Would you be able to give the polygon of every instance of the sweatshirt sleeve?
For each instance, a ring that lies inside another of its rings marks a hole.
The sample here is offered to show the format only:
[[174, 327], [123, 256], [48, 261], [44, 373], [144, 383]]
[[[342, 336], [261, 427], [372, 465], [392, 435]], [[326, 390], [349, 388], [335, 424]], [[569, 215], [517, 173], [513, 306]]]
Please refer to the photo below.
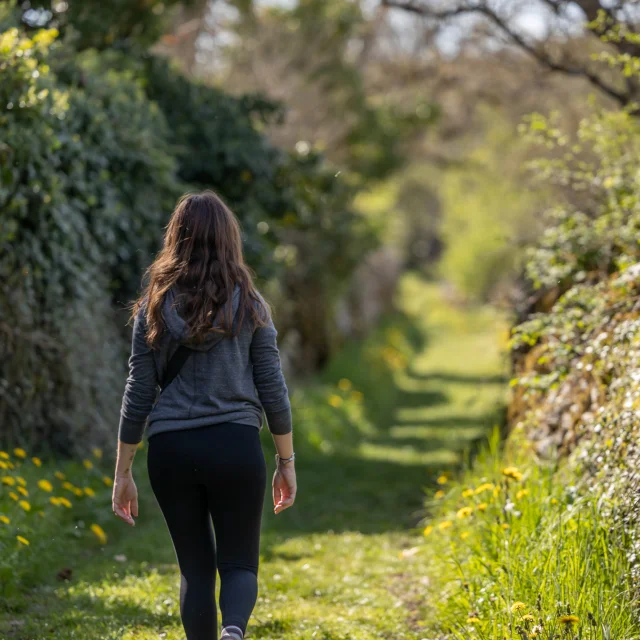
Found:
[[133, 330], [131, 354], [128, 360], [129, 372], [125, 387], [121, 408], [119, 428], [119, 439], [128, 444], [136, 444], [141, 442], [147, 418], [151, 411], [157, 397], [158, 385], [157, 373], [152, 349], [146, 343], [146, 321], [142, 310], [135, 318]]
[[292, 423], [291, 408], [286, 383], [281, 367], [281, 362], [277, 342], [277, 331], [270, 317], [268, 325], [263, 327], [257, 327], [254, 331], [250, 351], [253, 368], [253, 377], [259, 398], [266, 415], [269, 429], [273, 434], [283, 435], [292, 431]]

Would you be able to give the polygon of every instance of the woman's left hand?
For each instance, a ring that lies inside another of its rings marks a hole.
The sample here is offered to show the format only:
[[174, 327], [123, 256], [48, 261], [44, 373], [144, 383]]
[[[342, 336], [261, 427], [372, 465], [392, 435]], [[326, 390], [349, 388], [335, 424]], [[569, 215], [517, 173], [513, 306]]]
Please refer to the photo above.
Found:
[[112, 505], [114, 513], [121, 519], [129, 525], [134, 526], [135, 524], [133, 517], [138, 517], [138, 495], [137, 488], [131, 474], [122, 476], [117, 474], [114, 480], [112, 500]]

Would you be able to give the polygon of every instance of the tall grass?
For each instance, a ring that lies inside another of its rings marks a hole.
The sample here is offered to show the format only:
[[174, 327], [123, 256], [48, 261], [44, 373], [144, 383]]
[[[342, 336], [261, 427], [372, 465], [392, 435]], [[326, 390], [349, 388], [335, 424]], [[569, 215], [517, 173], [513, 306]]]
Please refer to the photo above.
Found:
[[555, 463], [536, 460], [525, 439], [517, 433], [512, 436], [505, 451], [501, 452], [497, 431], [487, 448], [459, 481], [453, 482], [443, 475], [439, 480], [442, 486], [429, 497], [431, 516], [425, 524], [423, 551], [431, 579], [424, 616], [434, 631], [453, 639], [573, 639], [631, 640], [640, 637], [636, 601], [633, 595], [626, 533], [616, 525], [616, 503], [602, 491], [583, 486], [570, 463], [559, 468]]

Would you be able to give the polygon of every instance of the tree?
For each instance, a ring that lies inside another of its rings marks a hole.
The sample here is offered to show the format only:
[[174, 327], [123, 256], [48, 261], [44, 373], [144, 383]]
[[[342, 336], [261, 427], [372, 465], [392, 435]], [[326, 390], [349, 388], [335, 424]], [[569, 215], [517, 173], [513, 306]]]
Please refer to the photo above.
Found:
[[[235, 37], [235, 43], [225, 47], [224, 72], [209, 74], [213, 79], [234, 92], [258, 91], [286, 106], [284, 121], [269, 129], [269, 135], [279, 146], [290, 149], [311, 147], [324, 153], [339, 169], [349, 171], [355, 179], [381, 179], [405, 162], [407, 143], [421, 133], [437, 117], [437, 109], [423, 93], [415, 92], [402, 102], [392, 93], [372, 93], [366, 83], [368, 56], [379, 25], [379, 19], [364, 16], [359, 3], [346, 0], [300, 0], [292, 8], [276, 7], [258, 9], [249, 4], [225, 35]], [[207, 59], [201, 72], [213, 62]]]
[[[466, 16], [479, 17], [489, 28], [488, 35], [494, 42], [496, 38], [525, 52], [542, 66], [550, 71], [583, 78], [620, 105], [627, 105], [640, 97], [640, 85], [635, 77], [622, 67], [616, 74], [611, 72], [611, 53], [631, 58], [640, 56], [639, 17], [636, 0], [619, 0], [613, 3], [596, 0], [538, 0], [534, 2], [499, 2], [495, 0], [461, 0], [453, 4], [431, 0], [382, 0], [383, 6], [402, 10], [423, 19], [428, 28], [437, 30], [446, 24]], [[548, 21], [547, 37], [538, 40], [517, 25], [525, 11], [531, 11], [532, 5], [545, 15]], [[581, 31], [586, 46], [579, 48], [574, 47], [576, 26]], [[581, 15], [576, 19], [576, 9]], [[587, 23], [580, 28], [580, 22]]]

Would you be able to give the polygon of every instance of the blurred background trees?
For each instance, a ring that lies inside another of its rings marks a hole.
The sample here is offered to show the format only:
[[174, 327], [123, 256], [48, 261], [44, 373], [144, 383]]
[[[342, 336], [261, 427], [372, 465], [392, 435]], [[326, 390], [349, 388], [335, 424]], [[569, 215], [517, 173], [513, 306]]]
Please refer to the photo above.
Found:
[[[0, 268], [2, 275], [0, 295], [0, 421], [6, 438], [27, 433], [65, 449], [79, 432], [113, 427], [124, 371], [126, 305], [140, 288], [140, 274], [158, 248], [163, 228], [177, 196], [188, 189], [214, 188], [228, 201], [242, 221], [247, 257], [276, 306], [286, 364], [300, 375], [320, 369], [347, 337], [366, 333], [391, 304], [398, 273], [409, 267], [446, 281], [457, 300], [505, 302], [525, 313], [543, 295], [525, 275], [526, 248], [556, 222], [540, 214], [560, 200], [583, 210], [588, 222], [600, 209], [567, 179], [535, 181], [524, 168], [541, 153], [523, 142], [517, 128], [527, 114], [553, 112], [556, 130], [580, 131], [580, 123], [605, 109], [636, 115], [637, 3], [601, 4], [595, 1], [479, 2], [312, 0], [266, 2], [209, 0], [126, 2], [12, 0], [0, 3]], [[559, 159], [569, 141], [544, 147], [545, 157]], [[601, 152], [592, 148], [577, 153], [582, 160]]]

